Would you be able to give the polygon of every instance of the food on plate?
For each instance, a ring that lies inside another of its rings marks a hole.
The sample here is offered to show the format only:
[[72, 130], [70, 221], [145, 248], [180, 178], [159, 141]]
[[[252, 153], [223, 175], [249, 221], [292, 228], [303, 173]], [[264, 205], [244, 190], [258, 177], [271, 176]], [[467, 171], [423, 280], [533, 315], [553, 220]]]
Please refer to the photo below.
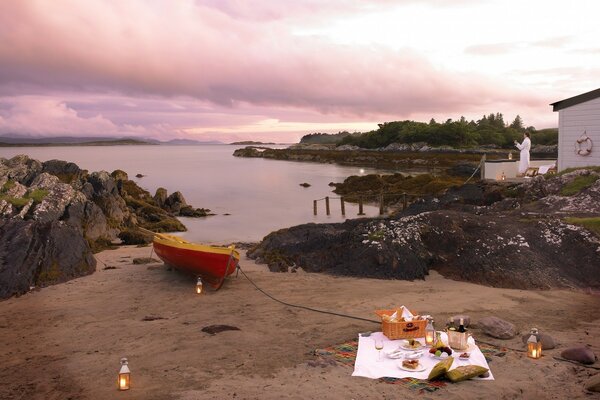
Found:
[[444, 353], [448, 356], [452, 355], [453, 352], [451, 348], [447, 346], [443, 346], [441, 347], [433, 347], [428, 351], [432, 354], [433, 354], [438, 357], [443, 356]]
[[422, 345], [420, 341], [413, 339], [407, 339], [405, 343], [405, 347], [412, 348], [418, 348], [422, 347]]
[[402, 366], [405, 368], [410, 369], [417, 369], [419, 366], [419, 361], [417, 360], [408, 359], [410, 360], [405, 360], [402, 362]]
[[459, 358], [464, 359], [468, 359], [470, 357], [470, 353], [466, 352], [465, 352], [461, 354], [460, 353]]

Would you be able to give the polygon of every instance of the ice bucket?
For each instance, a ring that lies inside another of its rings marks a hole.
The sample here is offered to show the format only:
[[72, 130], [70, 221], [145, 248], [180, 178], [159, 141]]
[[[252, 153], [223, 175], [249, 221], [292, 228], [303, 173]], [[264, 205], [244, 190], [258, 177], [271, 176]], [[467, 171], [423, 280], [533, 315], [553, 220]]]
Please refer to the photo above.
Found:
[[456, 350], [465, 350], [469, 347], [468, 342], [468, 338], [472, 335], [467, 332], [460, 332], [453, 330], [447, 330], [448, 342], [449, 347]]

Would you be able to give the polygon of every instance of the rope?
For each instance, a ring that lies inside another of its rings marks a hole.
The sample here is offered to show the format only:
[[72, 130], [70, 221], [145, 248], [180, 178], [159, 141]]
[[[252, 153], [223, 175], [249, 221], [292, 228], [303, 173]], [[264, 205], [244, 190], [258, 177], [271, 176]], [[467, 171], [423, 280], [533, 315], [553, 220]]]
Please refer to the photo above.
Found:
[[466, 180], [464, 184], [468, 183], [473, 177], [477, 172], [480, 168], [482, 163], [481, 160], [478, 166], [471, 176]]
[[252, 280], [248, 276], [242, 269], [238, 264], [237, 268], [242, 274], [256, 289], [269, 298], [281, 304], [291, 307], [298, 308], [314, 312], [337, 316], [352, 319], [376, 323], [380, 325], [381, 321], [363, 318], [340, 313], [312, 308], [310, 307], [288, 303], [278, 299], [268, 293], [262, 289]]

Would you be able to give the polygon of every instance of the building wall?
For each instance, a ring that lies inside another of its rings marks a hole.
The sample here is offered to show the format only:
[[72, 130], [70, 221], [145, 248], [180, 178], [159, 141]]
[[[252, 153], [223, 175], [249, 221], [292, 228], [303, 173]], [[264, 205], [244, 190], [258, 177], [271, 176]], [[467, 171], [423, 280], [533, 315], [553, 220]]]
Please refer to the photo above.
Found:
[[[563, 109], [559, 111], [559, 134], [558, 167], [559, 171], [573, 167], [596, 166], [600, 166], [600, 97], [592, 100]], [[585, 130], [588, 137], [592, 140], [593, 144], [592, 152], [586, 156], [578, 155], [575, 150], [576, 141], [581, 137]]]

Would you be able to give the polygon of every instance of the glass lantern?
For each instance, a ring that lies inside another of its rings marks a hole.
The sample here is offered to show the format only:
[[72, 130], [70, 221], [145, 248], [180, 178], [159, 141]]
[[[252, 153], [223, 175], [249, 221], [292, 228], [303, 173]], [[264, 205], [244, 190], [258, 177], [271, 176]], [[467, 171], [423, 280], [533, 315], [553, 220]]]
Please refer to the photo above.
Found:
[[127, 358], [122, 358], [121, 361], [121, 367], [118, 376], [118, 387], [120, 391], [129, 390], [130, 388], [130, 370], [128, 366], [128, 362]]
[[530, 336], [527, 341], [527, 353], [528, 357], [535, 359], [539, 359], [542, 354], [542, 343], [538, 339], [538, 331], [536, 328], [532, 328], [531, 331]]
[[425, 338], [426, 346], [433, 346], [434, 343], [436, 338], [436, 333], [435, 329], [433, 325], [433, 319], [429, 318], [428, 317], [428, 322], [425, 331]]
[[196, 285], [196, 292], [197, 294], [201, 294], [203, 289], [203, 285], [202, 281], [200, 277], [198, 277]]

